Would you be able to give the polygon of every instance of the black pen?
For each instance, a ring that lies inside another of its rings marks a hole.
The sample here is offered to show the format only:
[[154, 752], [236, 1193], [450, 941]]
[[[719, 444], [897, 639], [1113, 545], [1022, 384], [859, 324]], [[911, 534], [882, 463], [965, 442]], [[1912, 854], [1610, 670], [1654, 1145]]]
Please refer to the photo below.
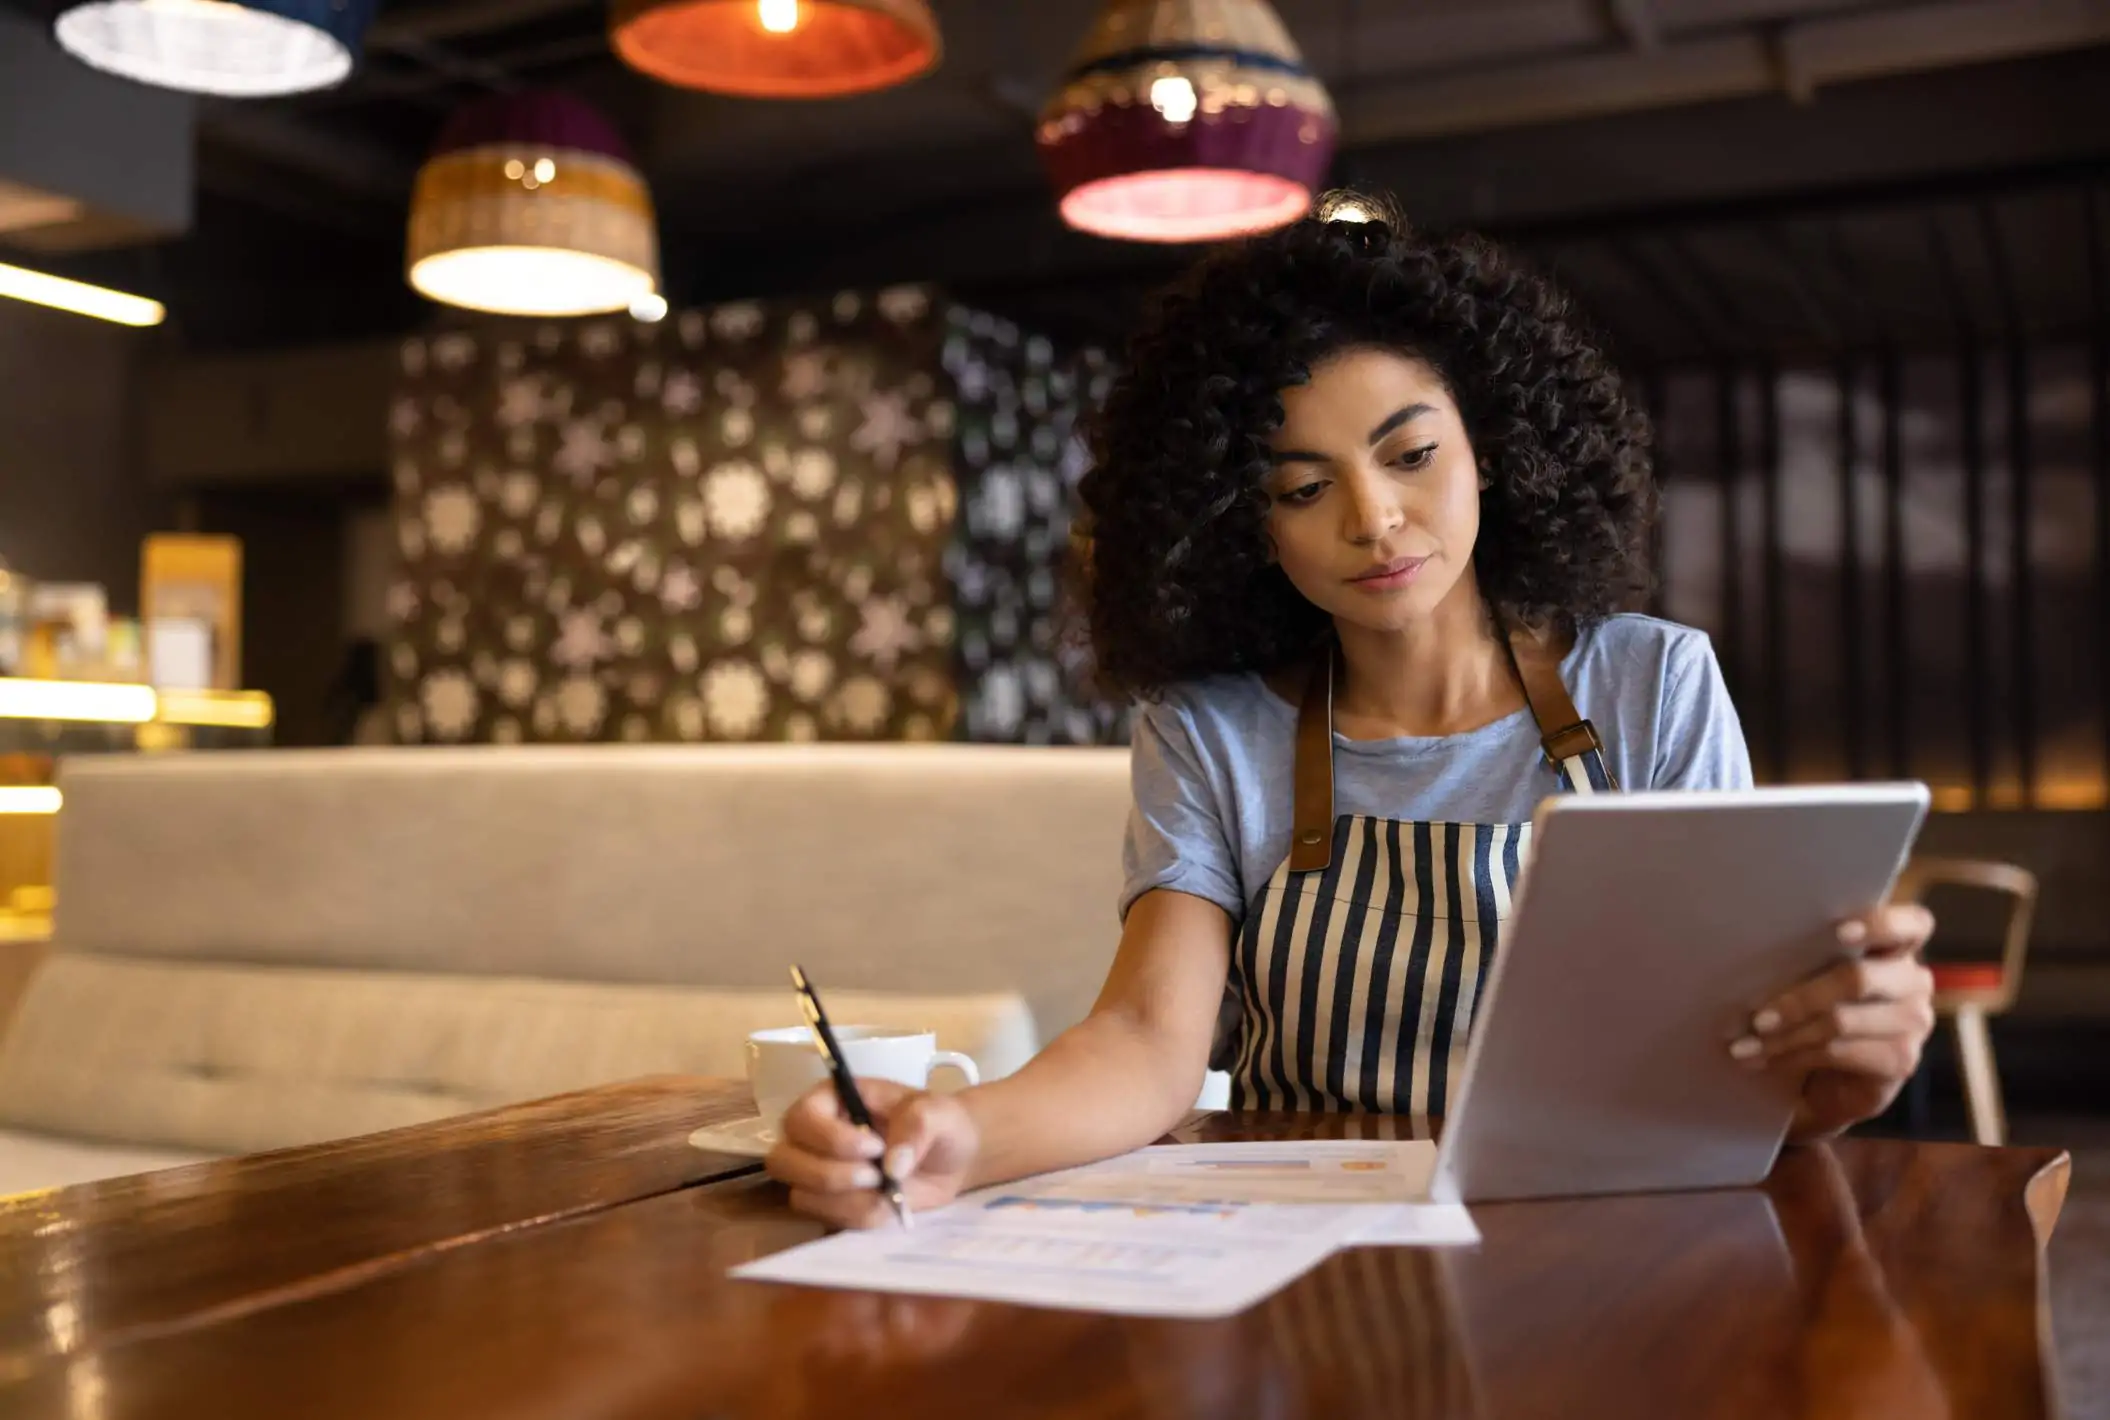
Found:
[[[801, 968], [794, 963], [790, 970], [801, 1007], [815, 1036], [832, 1078], [843, 1111], [854, 1125], [877, 1135], [873, 1119], [858, 1090], [816, 994]], [[901, 1187], [888, 1173], [883, 1156], [876, 1163], [879, 1189], [904, 1229], [914, 1226]]]

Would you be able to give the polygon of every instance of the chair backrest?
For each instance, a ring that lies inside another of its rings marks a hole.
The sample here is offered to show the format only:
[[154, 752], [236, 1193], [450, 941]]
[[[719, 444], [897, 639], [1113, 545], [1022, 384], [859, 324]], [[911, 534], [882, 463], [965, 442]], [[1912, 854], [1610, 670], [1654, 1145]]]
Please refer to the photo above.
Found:
[[2007, 896], [2008, 910], [2000, 941], [2000, 986], [1985, 1000], [1988, 1011], [2003, 1011], [2011, 1007], [2020, 988], [2030, 932], [2038, 900], [2039, 884], [2035, 874], [2014, 864], [1952, 857], [1914, 856], [1902, 871], [1892, 900], [1905, 903], [1924, 903], [1930, 891], [1938, 887], [1955, 887], [1987, 891]]

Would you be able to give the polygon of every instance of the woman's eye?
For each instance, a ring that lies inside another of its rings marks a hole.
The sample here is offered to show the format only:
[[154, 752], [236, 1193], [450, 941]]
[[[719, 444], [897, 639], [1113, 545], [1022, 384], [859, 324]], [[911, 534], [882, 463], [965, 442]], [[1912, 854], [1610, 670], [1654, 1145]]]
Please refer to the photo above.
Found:
[[1288, 489], [1277, 495], [1276, 501], [1294, 506], [1301, 506], [1313, 502], [1325, 488], [1323, 481], [1315, 481]]
[[1419, 470], [1428, 466], [1436, 450], [1434, 443], [1405, 451], [1393, 460], [1395, 466], [1409, 470]]

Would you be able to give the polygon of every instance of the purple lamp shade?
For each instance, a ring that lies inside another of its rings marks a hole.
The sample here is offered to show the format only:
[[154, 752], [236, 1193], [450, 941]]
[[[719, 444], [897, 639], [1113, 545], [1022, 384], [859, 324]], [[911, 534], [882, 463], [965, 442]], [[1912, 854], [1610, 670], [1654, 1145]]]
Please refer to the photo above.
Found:
[[1338, 136], [1330, 100], [1265, 0], [1110, 0], [1038, 127], [1038, 145], [1068, 223], [1081, 230], [1128, 240], [1182, 242], [1217, 240], [1272, 229], [1302, 217], [1323, 185]]
[[443, 127], [430, 155], [435, 158], [462, 150], [495, 145], [527, 145], [557, 151], [572, 151], [604, 157], [627, 166], [633, 165], [630, 153], [614, 126], [598, 110], [561, 92], [539, 91], [493, 97], [461, 107]]

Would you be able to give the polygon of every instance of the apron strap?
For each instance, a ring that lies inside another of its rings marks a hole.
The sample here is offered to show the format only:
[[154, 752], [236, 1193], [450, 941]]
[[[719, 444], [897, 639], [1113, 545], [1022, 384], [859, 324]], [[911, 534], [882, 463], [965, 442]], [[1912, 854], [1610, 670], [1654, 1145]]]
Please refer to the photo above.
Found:
[[[1292, 838], [1288, 866], [1292, 872], [1320, 871], [1330, 865], [1334, 817], [1333, 695], [1340, 667], [1339, 643], [1331, 641], [1310, 670], [1299, 711], [1294, 754]], [[1602, 759], [1602, 742], [1592, 722], [1580, 714], [1561, 676], [1558, 655], [1543, 638], [1515, 628], [1505, 640], [1550, 763], [1566, 776], [1572, 763], [1580, 760], [1586, 781], [1590, 765], [1603, 775], [1605, 788], [1617, 789]]]
[[1310, 671], [1300, 709], [1296, 733], [1293, 787], [1293, 819], [1289, 866], [1292, 872], [1320, 871], [1330, 864], [1334, 809], [1332, 701], [1336, 669], [1340, 654], [1337, 642], [1329, 640], [1326, 650]]
[[1601, 753], [1603, 746], [1592, 722], [1580, 714], [1561, 677], [1558, 654], [1543, 638], [1518, 628], [1510, 631], [1506, 643], [1541, 737], [1547, 758], [1555, 767], [1586, 754]]

